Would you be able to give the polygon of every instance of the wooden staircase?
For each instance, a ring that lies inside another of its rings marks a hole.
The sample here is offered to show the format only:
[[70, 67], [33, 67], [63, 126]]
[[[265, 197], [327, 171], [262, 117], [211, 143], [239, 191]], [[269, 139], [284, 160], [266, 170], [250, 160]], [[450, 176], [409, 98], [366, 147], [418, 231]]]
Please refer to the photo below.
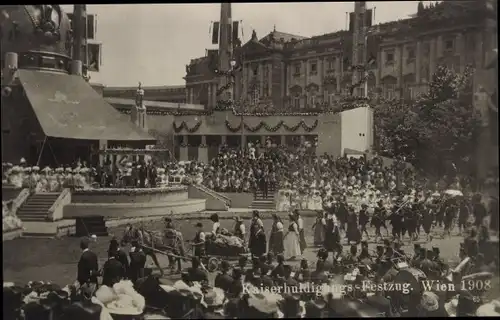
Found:
[[261, 190], [257, 190], [255, 197], [250, 207], [251, 209], [270, 210], [275, 210], [276, 208], [274, 199], [274, 195], [275, 191], [271, 189], [269, 189], [267, 198], [264, 198], [263, 192]]
[[61, 193], [37, 193], [29, 196], [26, 200], [17, 211], [17, 216], [24, 222], [43, 222], [47, 221], [49, 210], [58, 198]]

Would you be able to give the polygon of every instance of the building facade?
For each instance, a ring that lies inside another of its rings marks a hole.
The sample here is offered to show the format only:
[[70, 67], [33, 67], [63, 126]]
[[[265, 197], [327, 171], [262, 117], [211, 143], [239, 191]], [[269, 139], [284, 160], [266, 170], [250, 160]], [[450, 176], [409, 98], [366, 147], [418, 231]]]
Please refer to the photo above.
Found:
[[[259, 39], [254, 31], [251, 40], [234, 50], [234, 58], [242, 68], [235, 78], [234, 99], [241, 101], [249, 110], [308, 110], [334, 107], [341, 96], [349, 95], [357, 74], [356, 67], [360, 60], [366, 69], [368, 96], [390, 98], [414, 98], [419, 93], [425, 91], [437, 66], [443, 64], [459, 72], [464, 70], [468, 64], [479, 69], [485, 62], [485, 53], [497, 35], [485, 29], [484, 20], [489, 13], [486, 0], [474, 1], [445, 1], [427, 8], [420, 3], [416, 14], [411, 18], [371, 26], [371, 11], [357, 5], [352, 15], [349, 29], [309, 38], [273, 31]], [[186, 69], [186, 94], [188, 103], [204, 104], [209, 108], [215, 107], [217, 100], [215, 93], [218, 89], [218, 76], [214, 71], [218, 66], [217, 50], [208, 50], [206, 56], [192, 60]], [[363, 46], [363, 50], [354, 50], [353, 41]], [[362, 91], [355, 90], [354, 95], [361, 95]]]

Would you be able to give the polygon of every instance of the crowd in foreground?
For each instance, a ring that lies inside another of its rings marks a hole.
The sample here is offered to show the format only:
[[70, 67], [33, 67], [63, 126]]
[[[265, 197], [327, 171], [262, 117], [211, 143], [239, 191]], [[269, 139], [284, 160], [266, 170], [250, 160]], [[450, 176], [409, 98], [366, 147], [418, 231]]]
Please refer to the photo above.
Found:
[[[214, 282], [210, 283], [205, 249], [202, 245], [192, 257], [182, 256], [179, 251], [170, 255], [171, 264], [176, 264], [178, 258], [191, 260], [190, 267], [181, 271], [181, 279], [173, 283], [165, 284], [146, 267], [146, 255], [153, 255], [144, 229], [128, 226], [126, 235], [137, 235], [136, 237], [111, 240], [106, 263], [100, 269], [98, 256], [92, 251], [93, 238], [83, 238], [80, 244], [82, 254], [78, 265], [77, 282], [62, 289], [52, 284], [32, 283], [23, 288], [10, 284], [4, 291], [11, 299], [3, 310], [12, 314], [22, 308], [32, 315], [25, 319], [42, 319], [42, 311], [53, 308], [64, 320], [81, 314], [87, 319], [118, 315], [154, 314], [154, 319], [173, 318], [208, 318], [223, 319], [276, 317], [281, 318], [384, 317], [475, 316], [499, 316], [498, 302], [482, 300], [486, 288], [463, 288], [460, 283], [471, 281], [489, 284], [498, 264], [488, 259], [492, 252], [483, 242], [483, 237], [473, 228], [468, 228], [466, 237], [460, 247], [459, 255], [462, 262], [456, 267], [449, 266], [440, 256], [439, 248], [415, 244], [413, 254], [403, 250], [400, 242], [386, 239], [375, 251], [370, 250], [366, 241], [350, 245], [347, 250], [324, 244], [320, 245], [315, 264], [297, 256], [301, 264], [295, 266], [281, 253], [275, 254], [272, 246], [264, 253], [254, 251], [252, 243], [258, 238], [261, 222], [257, 214], [252, 219], [249, 237], [244, 237], [251, 249], [251, 258], [241, 255], [235, 265], [222, 261]], [[417, 285], [423, 279], [438, 280], [449, 285], [454, 284], [456, 289], [443, 292], [423, 289]], [[390, 290], [358, 290], [382, 283], [395, 284], [411, 283], [412, 287], [406, 292]], [[200, 227], [193, 243], [205, 242], [213, 233], [223, 232], [213, 216], [214, 229], [207, 233]], [[175, 230], [175, 221], [165, 219], [165, 238]], [[327, 290], [342, 285], [355, 289], [340, 291]], [[307, 285], [317, 289], [313, 291], [292, 289]], [[241, 230], [236, 221], [235, 232]], [[280, 288], [271, 292], [270, 287]]]

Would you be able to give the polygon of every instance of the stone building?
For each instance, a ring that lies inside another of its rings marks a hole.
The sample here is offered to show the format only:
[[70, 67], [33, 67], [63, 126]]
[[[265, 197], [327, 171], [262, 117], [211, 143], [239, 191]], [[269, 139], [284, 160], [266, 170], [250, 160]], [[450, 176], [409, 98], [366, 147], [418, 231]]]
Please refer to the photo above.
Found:
[[[485, 53], [496, 39], [497, 33], [488, 31], [484, 22], [488, 15], [488, 0], [473, 1], [444, 1], [426, 8], [420, 2], [416, 14], [411, 18], [375, 25], [371, 24], [372, 13], [363, 2], [356, 2], [355, 11], [351, 16], [349, 29], [307, 38], [274, 30], [260, 39], [254, 31], [251, 39], [240, 47], [235, 45], [232, 58], [242, 67], [236, 78], [234, 99], [243, 102], [247, 109], [288, 110], [308, 110], [335, 106], [339, 97], [350, 93], [357, 66], [362, 65], [367, 72], [368, 95], [390, 98], [412, 98], [426, 89], [433, 73], [438, 65], [444, 64], [458, 71], [463, 71], [467, 64], [480, 69], [485, 63]], [[208, 50], [206, 56], [193, 59], [187, 67], [186, 81], [187, 103], [203, 104], [210, 108], [215, 107], [218, 100], [215, 96], [219, 76], [214, 72], [219, 62], [217, 50]], [[353, 51], [353, 41], [365, 48], [361, 54]], [[361, 95], [363, 91], [354, 91], [354, 95]]]

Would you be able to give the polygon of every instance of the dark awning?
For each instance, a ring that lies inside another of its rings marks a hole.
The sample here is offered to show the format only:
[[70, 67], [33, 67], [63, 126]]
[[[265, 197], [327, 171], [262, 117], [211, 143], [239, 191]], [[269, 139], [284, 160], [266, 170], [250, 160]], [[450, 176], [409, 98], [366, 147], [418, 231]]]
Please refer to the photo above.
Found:
[[50, 137], [95, 140], [156, 140], [140, 128], [131, 123], [129, 117], [122, 114], [109, 104], [80, 76], [33, 70], [19, 70], [18, 75], [27, 97], [46, 136]]

